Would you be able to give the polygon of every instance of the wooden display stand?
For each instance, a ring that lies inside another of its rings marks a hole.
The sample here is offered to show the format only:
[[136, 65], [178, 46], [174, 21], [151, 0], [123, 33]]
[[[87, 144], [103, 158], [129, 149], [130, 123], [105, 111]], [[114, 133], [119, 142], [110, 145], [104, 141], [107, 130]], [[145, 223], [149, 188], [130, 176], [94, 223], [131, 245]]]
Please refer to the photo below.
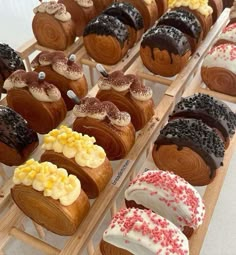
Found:
[[[150, 74], [143, 66], [138, 55], [139, 44], [136, 45], [128, 57], [116, 65], [111, 67], [107, 67], [107, 71], [121, 70], [139, 75], [145, 81], [152, 82], [153, 90], [155, 85], [154, 83], [158, 83], [162, 86], [168, 86], [161, 99], [155, 102], [155, 113], [153, 117], [142, 130], [137, 133], [135, 144], [125, 159], [112, 163], [114, 172], [113, 178], [96, 200], [91, 202], [91, 208], [87, 216], [79, 227], [76, 233], [67, 239], [65, 245], [61, 250], [36, 237], [25, 232], [22, 222], [26, 217], [13, 203], [10, 197], [10, 190], [13, 185], [12, 180], [7, 178], [4, 171], [5, 165], [0, 171], [4, 183], [0, 190], [0, 254], [10, 237], [14, 237], [30, 245], [46, 254], [74, 255], [81, 254], [85, 248], [88, 255], [100, 254], [99, 249], [95, 249], [96, 245], [93, 241], [93, 237], [97, 234], [99, 227], [104, 221], [105, 216], [110, 211], [112, 216], [116, 212], [118, 203], [118, 197], [125, 189], [130, 180], [133, 179], [143, 162], [143, 158], [146, 159], [150, 153], [154, 140], [166, 122], [176, 102], [178, 102], [182, 95], [186, 96], [198, 91], [202, 82], [199, 72], [200, 63], [215, 38], [226, 24], [228, 20], [229, 10], [226, 9], [211, 30], [205, 40], [190, 60], [187, 66], [172, 80]], [[221, 189], [236, 142], [236, 135], [228, 148], [224, 160], [224, 166], [217, 171], [217, 175], [213, 182], [206, 187], [204, 198], [206, 205], [206, 217], [202, 226], [195, 232], [190, 240], [190, 254], [195, 255], [199, 254], [209, 224]], [[94, 67], [97, 64], [88, 58], [82, 43], [76, 55], [82, 64], [89, 66], [90, 70], [90, 80], [93, 84]], [[29, 55], [33, 53], [38, 47], [35, 41], [31, 41], [30, 47], [23, 46], [19, 51], [21, 56], [27, 63], [28, 70], [30, 70], [29, 61]], [[75, 118], [72, 113], [68, 113], [66, 119], [61, 123], [71, 126]], [[41, 143], [31, 157], [38, 160], [42, 152]], [[43, 238], [45, 234], [43, 229], [39, 226], [35, 225], [39, 237]], [[95, 96], [98, 90], [98, 86], [96, 84], [89, 92], [89, 96]], [[219, 95], [224, 99], [224, 95]]]

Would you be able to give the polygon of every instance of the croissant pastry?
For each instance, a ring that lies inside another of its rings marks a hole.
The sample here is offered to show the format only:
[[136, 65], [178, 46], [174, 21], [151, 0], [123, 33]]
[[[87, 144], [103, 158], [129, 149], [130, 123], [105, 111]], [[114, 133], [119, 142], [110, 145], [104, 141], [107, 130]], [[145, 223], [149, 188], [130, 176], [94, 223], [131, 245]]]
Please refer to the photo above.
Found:
[[159, 169], [171, 171], [183, 178], [191, 184], [195, 186], [201, 186], [209, 184], [215, 176], [216, 171], [223, 163], [224, 151], [225, 151], [223, 142], [216, 132], [200, 120], [192, 119], [183, 119], [179, 118], [171, 121], [162, 129], [160, 134], [155, 143], [152, 154], [155, 163]]
[[60, 90], [62, 98], [65, 102], [68, 111], [72, 109], [75, 104], [68, 98], [67, 93], [68, 90], [72, 90], [78, 98], [83, 98], [87, 94], [88, 90], [87, 80], [86, 79], [81, 65], [75, 62], [75, 55], [72, 54], [68, 59], [63, 52], [59, 51], [49, 52], [44, 51], [39, 53], [36, 57], [32, 62], [32, 67], [36, 69], [34, 71], [38, 72], [43, 72], [46, 74], [46, 78], [45, 78], [47, 82], [52, 83]]
[[129, 48], [128, 39], [128, 31], [125, 25], [118, 19], [112, 16], [102, 14], [89, 22], [84, 31], [83, 37], [84, 43], [86, 50], [90, 57], [94, 59], [96, 62], [101, 63], [107, 65], [113, 65], [119, 62], [124, 56], [127, 52]]
[[166, 254], [181, 255], [188, 255], [189, 253], [188, 240], [181, 231], [174, 224], [149, 210], [143, 210], [135, 208], [131, 208], [127, 209], [121, 209], [113, 218], [110, 224], [103, 234], [103, 240], [101, 243], [100, 248], [102, 255], [130, 255], [134, 254], [145, 255]]
[[11, 190], [12, 197], [17, 206], [30, 218], [37, 223], [52, 232], [64, 236], [73, 235], [88, 212], [90, 206], [88, 198], [82, 189], [78, 178], [73, 175], [69, 175], [65, 169], [61, 168], [57, 168], [57, 166], [49, 162], [40, 163], [32, 159], [15, 169], [13, 180], [15, 185]]
[[42, 3], [34, 9], [35, 16], [34, 16], [32, 24], [33, 32], [36, 39], [39, 44], [44, 47], [56, 50], [66, 50], [70, 45], [74, 43], [76, 35], [75, 34], [75, 25], [71, 18], [70, 13], [66, 11], [66, 7], [62, 4], [55, 1], [48, 2], [44, 2]]
[[111, 0], [93, 0], [93, 3], [95, 7], [97, 14], [97, 15], [99, 14], [104, 10], [111, 4], [115, 1]]
[[22, 164], [25, 161], [38, 145], [38, 137], [36, 133], [30, 128], [25, 120], [16, 112], [9, 108], [4, 106], [0, 106], [0, 162], [9, 166]]
[[90, 198], [96, 198], [105, 187], [108, 183], [112, 176], [112, 169], [110, 164], [103, 149], [99, 146], [93, 144], [96, 140], [92, 137], [75, 132], [71, 129], [65, 126], [61, 126], [60, 129], [56, 129], [52, 130], [49, 134], [45, 135], [44, 139], [43, 148], [45, 151], [41, 157], [41, 161], [49, 161], [61, 168], [66, 168], [69, 174], [72, 174], [78, 177], [81, 182], [82, 188], [88, 196]]
[[209, 51], [204, 60], [201, 69], [201, 75], [204, 82], [209, 89], [222, 93], [232, 96], [236, 96], [236, 56], [236, 46], [232, 44], [223, 44], [214, 47]]
[[96, 16], [96, 12], [93, 1], [91, 0], [59, 0], [58, 3], [60, 3], [64, 4], [67, 10], [71, 15], [71, 17], [75, 24], [75, 32], [77, 36], [81, 36], [83, 33], [85, 27], [90, 20]]
[[101, 77], [98, 82], [99, 90], [96, 96], [99, 100], [104, 101], [109, 101], [113, 103], [118, 107], [120, 111], [124, 111], [129, 113], [131, 117], [131, 121], [134, 126], [136, 131], [142, 129], [145, 125], [151, 118], [154, 114], [154, 104], [152, 98], [152, 89], [142, 84], [140, 80], [134, 75], [130, 74], [126, 75], [121, 71], [115, 71], [110, 73], [108, 77]]
[[74, 130], [90, 136], [94, 136], [97, 144], [101, 146], [104, 149], [109, 160], [116, 160], [124, 158], [128, 153], [134, 144], [135, 138], [135, 131], [134, 127], [131, 122], [131, 116], [126, 112], [120, 112], [118, 108], [112, 103], [107, 101], [101, 102], [95, 98], [83, 98], [80, 104], [75, 106], [73, 110], [74, 113], [77, 118], [74, 122], [73, 127]]
[[6, 98], [8, 106], [23, 116], [27, 121], [32, 129], [41, 134], [47, 133], [52, 129], [58, 126], [59, 123], [65, 118], [66, 114], [66, 106], [61, 96], [60, 92], [54, 85], [50, 84], [45, 81], [45, 74], [43, 73], [38, 74], [37, 72], [26, 72], [23, 70], [18, 70], [11, 75], [5, 82], [4, 87], [7, 91], [7, 96]]

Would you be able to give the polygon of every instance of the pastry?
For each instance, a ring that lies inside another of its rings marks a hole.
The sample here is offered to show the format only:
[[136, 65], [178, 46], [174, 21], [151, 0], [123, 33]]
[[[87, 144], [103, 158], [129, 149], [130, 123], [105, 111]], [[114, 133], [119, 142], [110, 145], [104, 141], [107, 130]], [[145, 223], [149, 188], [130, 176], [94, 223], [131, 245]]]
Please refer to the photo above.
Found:
[[[153, 25], [155, 25], [154, 24], [158, 17], [158, 10], [157, 5], [155, 0], [126, 0], [125, 2], [127, 2], [134, 6], [136, 8], [137, 8], [141, 15], [142, 15], [144, 24], [144, 29], [145, 31]], [[124, 2], [123, 0], [118, 0], [118, 2]]]
[[143, 210], [135, 208], [131, 208], [129, 209], [121, 209], [113, 218], [109, 226], [105, 231], [103, 235], [103, 241], [100, 246], [100, 248], [102, 255], [130, 255], [134, 254], [143, 255], [169, 254], [174, 255], [188, 255], [189, 251], [188, 240], [178, 228], [174, 224], [149, 210]]
[[121, 22], [127, 26], [128, 32], [128, 36], [129, 48], [133, 47], [135, 43], [136, 43], [140, 40], [142, 35], [144, 31], [144, 28], [143, 19], [140, 13], [135, 7], [128, 3], [122, 2], [123, 3], [116, 2], [109, 6], [103, 13], [108, 15], [113, 16], [120, 20]]
[[231, 24], [224, 28], [222, 32], [218, 37], [215, 44], [213, 45], [216, 46], [222, 44], [229, 44], [227, 43], [234, 44], [236, 47], [236, 23], [232, 23], [234, 24]]
[[195, 95], [188, 97], [182, 99], [175, 107], [170, 119], [183, 118], [190, 118], [199, 119], [209, 126], [215, 130], [222, 139], [225, 144], [226, 148], [227, 148], [230, 142], [230, 138], [235, 134], [236, 122], [236, 114], [224, 103], [208, 95], [202, 94], [195, 94]]
[[116, 160], [124, 158], [128, 153], [132, 147], [134, 143], [135, 139], [135, 131], [134, 127], [131, 122], [131, 116], [126, 112], [120, 112], [118, 108], [112, 103], [107, 101], [101, 102], [96, 98], [85, 98], [81, 100], [80, 104], [76, 105], [73, 110], [74, 114], [78, 118], [74, 121], [73, 128], [75, 131], [95, 137], [96, 143], [102, 147], [105, 151], [109, 160]]
[[66, 106], [62, 98], [59, 90], [52, 84], [45, 82], [45, 73], [30, 72], [26, 72], [23, 70], [18, 70], [13, 73], [4, 83], [4, 87], [7, 91], [7, 96], [6, 98], [8, 106], [23, 116], [27, 121], [32, 129], [41, 134], [47, 133], [52, 129], [58, 126], [59, 123], [65, 118], [66, 114]]
[[233, 5], [235, 1], [233, 0], [223, 0], [223, 7], [225, 8], [229, 8]]
[[230, 10], [229, 19], [230, 19], [229, 24], [235, 23], [236, 21], [236, 2], [235, 0]]
[[168, 0], [155, 0], [156, 2], [157, 7], [158, 11], [158, 18], [160, 18], [168, 9]]
[[90, 20], [96, 16], [96, 12], [93, 1], [91, 0], [59, 0], [58, 3], [60, 3], [64, 4], [67, 10], [71, 15], [71, 17], [75, 24], [75, 32], [77, 36], [81, 36], [83, 33], [85, 27]]
[[24, 64], [22, 60], [19, 56], [9, 45], [2, 43], [0, 43], [0, 97], [1, 99], [1, 94], [4, 81], [15, 71], [19, 69], [21, 69], [25, 70], [25, 68]]
[[212, 18], [213, 9], [208, 5], [208, 1], [206, 0], [177, 0], [179, 1], [173, 0], [169, 0], [169, 8], [172, 9], [182, 7], [180, 8], [185, 8], [193, 13], [198, 19], [201, 24], [201, 25], [203, 32], [203, 38], [205, 38], [211, 27], [213, 23]]
[[62, 126], [58, 129], [54, 129], [44, 136], [44, 142], [42, 147], [45, 151], [41, 157], [41, 161], [49, 161], [61, 168], [66, 168], [69, 174], [72, 174], [78, 177], [81, 182], [82, 188], [88, 196], [90, 198], [96, 198], [99, 194], [105, 187], [111, 178], [112, 176], [112, 169], [110, 164], [103, 149], [99, 146], [94, 144], [96, 141], [94, 137], [90, 137], [73, 131], [69, 128], [65, 126]]
[[66, 50], [70, 45], [74, 43], [76, 35], [75, 34], [75, 27], [74, 23], [71, 19], [70, 13], [66, 11], [66, 7], [62, 4], [60, 4], [55, 1], [48, 2], [44, 2], [39, 5], [34, 10], [35, 15], [33, 19], [32, 26], [33, 32], [36, 39], [39, 45], [52, 49], [57, 50]]
[[164, 25], [159, 25], [161, 26], [154, 27], [148, 31], [147, 31], [142, 40], [140, 50], [140, 55], [144, 65], [148, 69], [153, 73], [168, 77], [173, 76], [180, 72], [187, 62], [191, 54], [191, 48], [187, 38], [181, 31], [173, 27]]
[[111, 4], [113, 3], [113, 0], [93, 0], [93, 4], [94, 4], [97, 15], [99, 14], [104, 10]]
[[38, 137], [36, 133], [30, 128], [25, 120], [16, 112], [9, 108], [4, 106], [0, 106], [0, 162], [6, 165], [12, 166], [13, 165], [20, 165], [25, 161], [38, 145]]
[[199, 193], [188, 183], [180, 177], [168, 171], [152, 170], [139, 175], [131, 182], [125, 192], [125, 202], [127, 207], [133, 207], [143, 209], [149, 209], [172, 222], [185, 233], [188, 229], [188, 238], [191, 234], [191, 233], [201, 225], [203, 221], [205, 213], [205, 207]]
[[129, 113], [131, 117], [131, 121], [137, 131], [143, 128], [145, 125], [151, 118], [154, 114], [154, 104], [152, 98], [152, 92], [151, 88], [146, 86], [134, 75], [126, 75], [121, 71], [115, 71], [110, 73], [108, 77], [101, 77], [98, 82], [99, 90], [96, 96], [99, 100], [104, 101], [109, 101], [113, 103], [118, 107], [120, 111], [124, 111]]
[[192, 119], [183, 119], [179, 118], [171, 121], [162, 129], [155, 143], [152, 153], [153, 159], [158, 168], [159, 169], [171, 171], [183, 178], [191, 184], [195, 186], [201, 186], [209, 184], [214, 177], [217, 169], [223, 164], [224, 150], [224, 144], [216, 132], [200, 120]]
[[221, 14], [223, 10], [223, 1], [221, 0], [209, 0], [208, 2], [211, 7], [213, 11], [212, 16], [213, 24], [215, 23], [218, 18]]
[[89, 22], [84, 31], [83, 37], [84, 41], [84, 45], [90, 57], [94, 59], [96, 62], [108, 65], [113, 65], [119, 62], [124, 56], [127, 52], [129, 48], [128, 39], [128, 31], [126, 26], [118, 19], [112, 16], [102, 14]]
[[194, 53], [197, 48], [201, 42], [202, 40], [202, 30], [201, 25], [197, 18], [195, 17], [193, 13], [187, 10], [182, 8], [177, 8], [179, 9], [171, 10], [163, 15], [158, 21], [158, 25], [166, 25], [174, 27], [182, 32], [187, 38], [190, 44], [192, 53]]
[[59, 51], [51, 52], [46, 52], [42, 51], [44, 52], [39, 53], [36, 57], [32, 62], [32, 67], [36, 69], [33, 71], [40, 72], [45, 72], [46, 76], [46, 81], [53, 84], [60, 90], [62, 97], [66, 104], [67, 110], [71, 110], [75, 104], [68, 98], [67, 93], [68, 90], [72, 90], [78, 98], [82, 98], [86, 95], [88, 91], [88, 87], [86, 79], [83, 73], [82, 67], [80, 64], [75, 62], [75, 55], [71, 55], [68, 59], [64, 53]]
[[202, 64], [201, 71], [201, 75], [204, 82], [209, 89], [232, 96], [236, 96], [236, 46], [232, 44], [223, 44], [214, 47], [209, 51], [204, 60]]
[[88, 212], [90, 206], [88, 198], [81, 188], [79, 179], [73, 175], [69, 175], [65, 169], [61, 168], [57, 168], [57, 166], [49, 162], [40, 163], [32, 159], [15, 169], [13, 180], [15, 185], [11, 190], [12, 197], [17, 206], [30, 218], [50, 231], [59, 235], [67, 236], [75, 233], [79, 225]]

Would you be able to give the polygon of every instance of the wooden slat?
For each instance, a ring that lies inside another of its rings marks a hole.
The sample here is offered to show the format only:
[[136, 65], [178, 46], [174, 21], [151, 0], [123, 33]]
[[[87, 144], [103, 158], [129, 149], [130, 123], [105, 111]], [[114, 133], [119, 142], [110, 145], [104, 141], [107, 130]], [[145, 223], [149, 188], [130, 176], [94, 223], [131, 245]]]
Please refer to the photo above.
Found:
[[32, 38], [16, 50], [18, 54], [19, 54], [22, 59], [24, 59], [28, 57], [35, 51], [36, 42], [37, 43], [35, 38]]

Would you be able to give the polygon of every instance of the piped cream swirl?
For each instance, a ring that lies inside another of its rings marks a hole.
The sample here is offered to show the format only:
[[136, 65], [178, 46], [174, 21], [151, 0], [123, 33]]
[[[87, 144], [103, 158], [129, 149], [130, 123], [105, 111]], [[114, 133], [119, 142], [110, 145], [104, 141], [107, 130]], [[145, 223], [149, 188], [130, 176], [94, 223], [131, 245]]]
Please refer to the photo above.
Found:
[[87, 8], [92, 7], [94, 5], [92, 0], [75, 0], [75, 3], [76, 1], [78, 5], [82, 7]]

